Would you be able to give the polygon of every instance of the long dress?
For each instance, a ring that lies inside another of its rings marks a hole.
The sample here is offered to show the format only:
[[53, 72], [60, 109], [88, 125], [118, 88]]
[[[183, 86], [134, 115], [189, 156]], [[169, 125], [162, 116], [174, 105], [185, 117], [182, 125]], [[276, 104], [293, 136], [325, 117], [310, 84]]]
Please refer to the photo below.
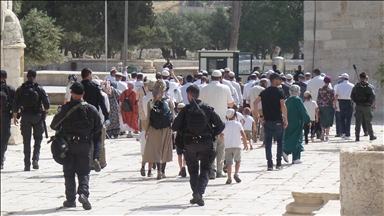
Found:
[[[163, 163], [172, 161], [173, 152], [172, 135], [172, 131], [171, 127], [160, 129], [156, 129], [150, 126], [150, 112], [153, 106], [152, 100], [148, 102], [147, 107], [148, 112], [147, 113], [147, 117], [145, 123], [142, 128], [148, 131], [148, 137], [144, 151], [143, 158], [143, 162], [159, 163]], [[167, 99], [168, 104], [172, 113], [173, 117], [175, 116], [174, 111], [174, 103]]]
[[284, 132], [284, 147], [283, 151], [287, 154], [293, 154], [293, 160], [298, 160], [301, 156], [301, 152], [305, 150], [302, 145], [303, 137], [303, 124], [310, 124], [310, 118], [308, 114], [300, 97], [296, 96], [293, 96], [288, 98], [285, 102], [287, 109], [288, 125]]
[[110, 109], [109, 116], [110, 123], [107, 128], [107, 132], [108, 136], [112, 138], [112, 137], [117, 138], [120, 133], [120, 124], [119, 117], [121, 114], [118, 102], [120, 95], [118, 91], [118, 90], [113, 87], [111, 87], [111, 94], [107, 96], [109, 96]]
[[124, 91], [123, 91], [119, 99], [120, 103], [123, 104], [125, 98], [129, 98], [129, 100], [133, 107], [133, 110], [131, 111], [125, 111], [121, 110], [122, 115], [123, 123], [128, 125], [134, 132], [138, 132], [138, 102], [136, 99], [136, 91], [135, 91], [132, 89], [128, 89]]

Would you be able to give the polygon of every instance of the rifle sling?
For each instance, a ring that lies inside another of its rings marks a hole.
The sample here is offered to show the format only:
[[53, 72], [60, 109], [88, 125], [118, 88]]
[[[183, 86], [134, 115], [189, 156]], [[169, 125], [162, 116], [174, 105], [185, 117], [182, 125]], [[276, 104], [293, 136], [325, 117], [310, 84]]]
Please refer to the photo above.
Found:
[[55, 128], [56, 128], [67, 118], [76, 110], [80, 107], [80, 106], [85, 105], [88, 103], [86, 102], [82, 102], [78, 104], [70, 109], [66, 114], [54, 127]]

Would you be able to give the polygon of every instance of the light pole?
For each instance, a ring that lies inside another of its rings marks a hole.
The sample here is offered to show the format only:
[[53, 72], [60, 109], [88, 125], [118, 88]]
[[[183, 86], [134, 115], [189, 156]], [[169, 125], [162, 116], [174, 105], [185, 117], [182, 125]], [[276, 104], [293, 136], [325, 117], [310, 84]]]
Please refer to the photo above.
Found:
[[108, 50], [107, 45], [108, 44], [107, 39], [107, 1], [105, 1], [105, 66], [106, 70], [104, 71], [108, 72], [107, 63], [107, 56], [108, 58], [107, 54]]
[[128, 1], [125, 1], [125, 11], [124, 28], [124, 56], [123, 54], [124, 58], [124, 66], [127, 66], [127, 48], [128, 32]]

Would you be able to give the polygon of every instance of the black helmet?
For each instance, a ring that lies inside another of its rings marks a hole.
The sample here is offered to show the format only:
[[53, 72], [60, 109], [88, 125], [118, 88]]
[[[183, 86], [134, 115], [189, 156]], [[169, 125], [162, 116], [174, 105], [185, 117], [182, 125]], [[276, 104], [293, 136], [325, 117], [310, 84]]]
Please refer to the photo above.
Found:
[[74, 74], [72, 74], [68, 76], [68, 81], [72, 81], [77, 82], [77, 76]]
[[67, 153], [68, 149], [68, 145], [65, 141], [65, 140], [58, 136], [54, 136], [52, 140], [51, 148], [51, 152], [54, 160], [59, 164], [63, 165], [68, 163], [69, 159], [66, 153]]

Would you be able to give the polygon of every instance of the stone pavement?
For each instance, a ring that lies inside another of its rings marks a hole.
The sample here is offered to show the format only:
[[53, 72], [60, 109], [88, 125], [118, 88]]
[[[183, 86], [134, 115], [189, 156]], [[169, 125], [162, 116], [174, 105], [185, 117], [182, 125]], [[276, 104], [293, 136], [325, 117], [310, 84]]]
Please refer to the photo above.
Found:
[[[62, 208], [62, 204], [65, 199], [64, 179], [61, 166], [55, 163], [51, 157], [50, 148], [45, 139], [42, 144], [40, 164], [40, 170], [23, 171], [23, 145], [10, 145], [6, 154], [5, 169], [1, 171], [1, 215], [41, 215], [45, 214], [56, 215], [82, 215], [86, 214], [109, 215], [124, 215], [131, 214], [154, 215], [226, 215], [230, 214], [243, 215], [281, 215], [285, 213], [285, 206], [292, 201], [291, 191], [308, 191], [339, 192], [339, 150], [343, 148], [368, 144], [368, 137], [362, 137], [360, 142], [346, 141], [333, 137], [335, 133], [332, 129], [330, 143], [320, 142], [310, 143], [304, 146], [306, 150], [302, 155], [303, 164], [292, 165], [284, 163], [284, 170], [267, 172], [264, 149], [257, 149], [242, 152], [242, 162], [240, 170], [241, 183], [225, 184], [226, 178], [220, 178], [210, 181], [204, 196], [206, 206], [202, 207], [189, 204], [191, 193], [188, 178], [179, 177], [176, 152], [172, 162], [168, 163], [166, 171], [167, 178], [160, 180], [153, 178], [141, 177], [139, 172], [141, 160], [139, 142], [121, 136], [117, 139], [106, 140], [107, 167], [98, 173], [92, 171], [90, 176], [90, 200], [93, 209], [85, 212], [78, 201], [76, 208]], [[378, 139], [371, 143], [383, 143], [384, 134], [383, 121], [380, 117], [374, 127]], [[276, 154], [276, 145], [273, 145], [273, 154]]]

